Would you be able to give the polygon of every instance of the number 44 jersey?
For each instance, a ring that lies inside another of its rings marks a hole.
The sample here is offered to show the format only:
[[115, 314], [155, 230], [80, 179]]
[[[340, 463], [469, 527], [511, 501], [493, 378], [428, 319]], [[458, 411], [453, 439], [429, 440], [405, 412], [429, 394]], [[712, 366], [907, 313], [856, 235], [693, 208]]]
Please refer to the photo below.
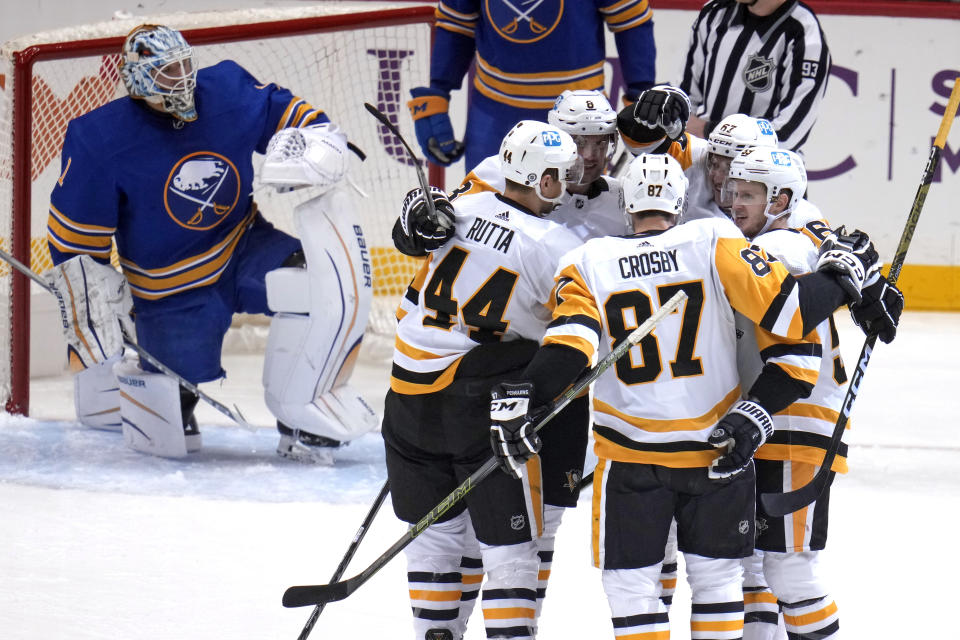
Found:
[[718, 219], [696, 220], [664, 231], [647, 232], [627, 237], [594, 239], [565, 255], [560, 261], [553, 298], [554, 317], [543, 340], [544, 344], [561, 344], [578, 349], [589, 357], [602, 357], [680, 289], [686, 292], [688, 299], [598, 380], [594, 389], [595, 449], [598, 457], [619, 461], [685, 467], [708, 467], [718, 453], [706, 440], [718, 421], [741, 396], [736, 355], [734, 309], [764, 329], [788, 340], [797, 357], [781, 366], [789, 376], [814, 381], [821, 361], [813, 348], [805, 345], [797, 282], [781, 264], [747, 242], [731, 222]]
[[559, 257], [580, 244], [580, 240], [568, 230], [537, 215], [494, 191], [459, 196], [454, 201], [456, 235], [440, 249], [428, 255], [400, 304], [390, 387], [397, 393], [410, 394], [430, 393], [444, 388], [452, 381], [462, 356], [478, 344], [524, 338], [540, 341], [551, 318], [548, 306]]

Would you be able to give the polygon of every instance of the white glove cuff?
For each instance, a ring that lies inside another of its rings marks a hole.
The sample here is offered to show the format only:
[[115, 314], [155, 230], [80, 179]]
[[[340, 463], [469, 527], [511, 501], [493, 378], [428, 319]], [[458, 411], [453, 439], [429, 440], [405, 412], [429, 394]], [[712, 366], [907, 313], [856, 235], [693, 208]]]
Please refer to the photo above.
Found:
[[762, 446], [774, 433], [774, 428], [771, 416], [763, 407], [756, 403], [748, 400], [741, 400], [729, 410], [728, 414], [736, 413], [742, 415], [753, 423], [761, 432], [761, 440], [757, 447]]

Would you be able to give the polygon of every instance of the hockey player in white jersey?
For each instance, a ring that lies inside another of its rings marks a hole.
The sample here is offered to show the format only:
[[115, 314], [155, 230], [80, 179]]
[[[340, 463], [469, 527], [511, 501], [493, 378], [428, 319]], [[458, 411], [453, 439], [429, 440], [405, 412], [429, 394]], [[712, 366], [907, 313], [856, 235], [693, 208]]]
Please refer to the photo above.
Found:
[[[856, 296], [865, 276], [878, 268], [878, 256], [865, 236], [847, 253], [849, 271], [838, 275], [826, 270], [795, 280], [782, 265], [749, 244], [729, 221], [714, 219], [673, 226], [683, 210], [687, 181], [678, 163], [667, 155], [641, 155], [633, 161], [624, 179], [627, 211], [634, 217], [635, 236], [595, 239], [563, 256], [555, 279], [553, 320], [537, 354], [520, 379], [510, 385], [515, 400], [526, 396], [528, 412], [505, 421], [491, 412], [493, 447], [505, 468], [514, 469], [537, 450], [539, 437], [533, 430], [539, 409], [559, 394], [594, 357], [601, 357], [680, 288], [690, 296], [685, 309], [669, 318], [597, 381], [594, 391], [594, 440], [599, 461], [594, 482], [593, 557], [603, 576], [616, 638], [668, 633], [669, 623], [659, 592], [660, 565], [671, 520], [676, 518], [692, 590], [691, 628], [696, 638], [720, 631], [723, 637], [739, 637], [744, 622], [740, 559], [753, 552], [755, 492], [752, 455], [773, 431], [770, 415], [810, 391], [820, 363], [805, 335], [838, 306]], [[735, 352], [734, 309], [773, 334], [784, 336], [798, 346], [771, 367], [779, 379], [776, 385], [765, 384], [768, 371], [749, 389], [740, 389]]]
[[[731, 160], [743, 149], [753, 146], [778, 147], [778, 139], [774, 127], [767, 119], [732, 113], [719, 122], [705, 140], [684, 130], [689, 114], [689, 100], [680, 89], [662, 85], [645, 91], [635, 105], [631, 105], [621, 110], [617, 121], [621, 136], [628, 148], [635, 153], [663, 152], [671, 155], [681, 163], [690, 183], [688, 205], [681, 222], [710, 217], [730, 217], [730, 202], [724, 199], [722, 187], [727, 177]], [[807, 200], [803, 199], [793, 208], [788, 225], [805, 232], [818, 246], [830, 231], [828, 223], [818, 208]]]
[[[400, 519], [413, 525], [489, 457], [489, 393], [505, 376], [515, 377], [528, 362], [548, 324], [552, 277], [560, 255], [581, 243], [571, 232], [543, 217], [563, 195], [566, 184], [579, 181], [580, 165], [574, 141], [568, 134], [548, 124], [522, 120], [503, 139], [500, 156], [505, 185], [503, 194], [490, 190], [457, 197], [452, 205], [438, 193], [435, 206], [453, 233], [428, 232], [422, 192], [409, 194], [394, 235], [409, 250], [420, 249], [427, 256], [400, 304], [390, 387], [386, 395], [383, 428], [387, 468], [394, 510]], [[460, 640], [466, 627], [460, 618], [461, 558], [469, 554], [471, 524], [479, 543], [485, 576], [482, 604], [488, 637], [528, 639], [534, 637], [539, 564], [536, 541], [544, 527], [539, 468], [518, 478], [498, 473], [489, 477], [405, 548], [416, 640]]]
[[[580, 180], [568, 182], [564, 192], [547, 215], [548, 219], [567, 228], [583, 241], [596, 237], [626, 234], [630, 229], [623, 208], [623, 193], [618, 180], [603, 173], [617, 143], [616, 114], [602, 92], [590, 90], [567, 90], [560, 95], [548, 115], [549, 124], [572, 135], [584, 170]], [[537, 541], [541, 561], [538, 606], [542, 605], [550, 575], [556, 535], [565, 508], [576, 506], [579, 493], [578, 484], [583, 472], [588, 436], [589, 410], [588, 399], [585, 395], [571, 403], [565, 411], [565, 417], [580, 414], [583, 420], [570, 418], [555, 424], [547, 436], [540, 457], [542, 467], [544, 506], [544, 531]], [[394, 226], [394, 238], [397, 248], [408, 255], [422, 255], [428, 249], [442, 246], [451, 232], [428, 219], [426, 207], [407, 207], [410, 220], [405, 216]], [[500, 155], [487, 158], [471, 171], [452, 195], [455, 199], [482, 192], [503, 192], [506, 184]], [[469, 582], [463, 585], [464, 605], [461, 615], [464, 620], [470, 615], [482, 573], [479, 558], [464, 558], [470, 570]]]
[[[548, 114], [548, 122], [571, 135], [576, 143], [579, 155], [583, 163], [583, 174], [579, 182], [568, 184], [565, 192], [549, 215], [550, 219], [568, 228], [583, 240], [608, 235], [620, 235], [629, 232], [629, 224], [623, 213], [623, 194], [617, 179], [603, 174], [617, 144], [616, 114], [601, 91], [589, 90], [567, 90], [561, 94]], [[500, 157], [490, 156], [473, 168], [454, 192], [454, 196], [486, 190], [503, 191], [504, 183], [499, 167]]]
[[[745, 640], [772, 640], [776, 635], [780, 610], [789, 637], [801, 639], [822, 639], [839, 637], [839, 614], [819, 567], [819, 552], [826, 547], [830, 490], [829, 485], [815, 502], [796, 512], [779, 518], [767, 515], [758, 500], [756, 552], [744, 561]], [[753, 244], [781, 262], [795, 277], [815, 271], [821, 258], [813, 239], [789, 227], [789, 215], [797, 207], [806, 188], [806, 176], [801, 157], [790, 151], [759, 147], [744, 149], [731, 163], [725, 189], [730, 194], [733, 222]], [[811, 395], [772, 415], [775, 433], [755, 454], [758, 494], [786, 492], [808, 482], [816, 472], [829, 443], [842, 406], [847, 379], [840, 353], [838, 333], [831, 315], [812, 332], [823, 356]], [[737, 315], [740, 380], [744, 386], [752, 385], [764, 368], [778, 361], [785, 346], [771, 340], [768, 334]], [[902, 308], [902, 295], [893, 287], [888, 295], [879, 297], [890, 301], [888, 312], [893, 330]], [[831, 468], [836, 473], [847, 473], [846, 447], [844, 443]], [[842, 228], [823, 242], [826, 247], [846, 239]], [[867, 283], [867, 289], [887, 286], [878, 273], [877, 283]], [[826, 251], [823, 260], [829, 260], [832, 252]], [[861, 306], [852, 306], [855, 317]]]

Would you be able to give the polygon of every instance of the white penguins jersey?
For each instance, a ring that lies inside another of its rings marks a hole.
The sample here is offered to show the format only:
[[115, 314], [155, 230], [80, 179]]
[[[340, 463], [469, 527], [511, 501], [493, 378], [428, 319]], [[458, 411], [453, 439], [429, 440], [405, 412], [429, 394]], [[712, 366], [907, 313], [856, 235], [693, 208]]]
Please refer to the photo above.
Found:
[[[796, 460], [818, 465], [828, 447], [845, 395], [847, 378], [841, 357], [837, 331], [832, 316], [823, 322], [806, 338], [818, 341], [823, 353], [815, 384], [809, 397], [799, 400], [773, 416], [776, 433], [757, 453], [757, 459], [780, 460]], [[762, 248], [769, 256], [778, 258], [794, 276], [814, 272], [818, 258], [818, 249], [809, 237], [796, 229], [780, 229], [767, 232], [753, 239], [753, 245]], [[766, 354], [758, 345], [769, 341], [760, 330], [754, 331], [752, 323], [738, 314], [736, 319], [739, 342], [738, 361], [742, 385], [748, 389], [760, 372], [764, 362], [776, 361], [783, 353], [782, 347], [771, 347]], [[845, 455], [838, 455], [833, 464], [832, 470], [843, 473], [848, 470]]]
[[[773, 333], [802, 343], [803, 324], [797, 282], [778, 261], [768, 259], [762, 250], [751, 246], [730, 221], [714, 219], [690, 222], [661, 232], [649, 232], [622, 238], [609, 237], [591, 240], [561, 258], [552, 301], [553, 317], [542, 344], [559, 344], [579, 350], [589, 358], [606, 356], [612, 347], [681, 289], [689, 296], [681, 309], [670, 315], [596, 382], [593, 394], [595, 453], [603, 459], [678, 467], [708, 467], [718, 454], [706, 440], [714, 427], [741, 395], [736, 358], [734, 309]], [[811, 364], [813, 378], [819, 363]]]
[[[708, 141], [685, 132], [686, 143], [673, 142], [666, 152], [675, 158], [681, 166], [688, 179], [687, 206], [680, 222], [688, 222], [693, 220], [714, 218], [729, 219], [729, 215], [716, 204], [707, 169]], [[818, 207], [802, 198], [788, 219], [788, 227], [802, 231], [818, 247], [831, 231], [829, 224], [822, 214]]]
[[[619, 179], [603, 175], [591, 184], [586, 194], [574, 194], [566, 190], [559, 205], [545, 217], [550, 220], [556, 222], [570, 230], [582, 241], [597, 237], [632, 233], [632, 225], [625, 211], [623, 191]], [[502, 193], [505, 187], [505, 180], [500, 171], [500, 161], [498, 156], [489, 156], [472, 170], [453, 193], [454, 197], [485, 191], [494, 191]]]
[[559, 256], [581, 243], [571, 232], [551, 221], [539, 217], [492, 190], [459, 197], [454, 200], [455, 236], [436, 251], [428, 254], [399, 307], [391, 383], [394, 392], [406, 394], [430, 393], [446, 387], [452, 380], [462, 356], [478, 344], [494, 341], [522, 339], [540, 340], [551, 317], [547, 307]]

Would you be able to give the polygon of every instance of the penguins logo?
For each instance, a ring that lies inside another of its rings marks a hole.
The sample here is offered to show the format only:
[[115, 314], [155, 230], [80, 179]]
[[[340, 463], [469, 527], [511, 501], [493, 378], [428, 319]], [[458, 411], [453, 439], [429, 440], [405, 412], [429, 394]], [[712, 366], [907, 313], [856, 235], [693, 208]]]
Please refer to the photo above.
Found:
[[223, 155], [208, 151], [201, 151], [189, 154], [180, 159], [171, 170], [166, 182], [164, 192], [164, 204], [168, 213], [179, 226], [194, 230], [208, 230], [220, 224], [236, 206], [240, 195], [240, 177], [236, 166]]
[[563, 15], [564, 0], [553, 1], [542, 7], [546, 0], [485, 0], [485, 9], [489, 22], [500, 36], [509, 41], [522, 44], [527, 44], [539, 41], [549, 35], [559, 23]]

